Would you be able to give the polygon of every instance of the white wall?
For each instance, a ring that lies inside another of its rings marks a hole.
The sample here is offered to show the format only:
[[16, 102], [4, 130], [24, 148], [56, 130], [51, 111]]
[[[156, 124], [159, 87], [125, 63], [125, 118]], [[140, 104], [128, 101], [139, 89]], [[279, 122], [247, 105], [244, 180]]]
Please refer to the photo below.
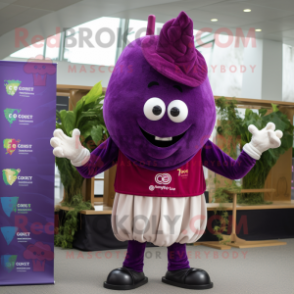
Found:
[[283, 86], [282, 90], [283, 92], [282, 96], [284, 101], [289, 101], [293, 102], [294, 92], [294, 48], [291, 46], [284, 44], [283, 45]]
[[250, 46], [244, 49], [244, 64], [246, 67], [246, 71], [243, 75], [242, 86], [240, 97], [254, 99], [261, 99], [262, 95], [262, 72], [263, 74], [262, 65], [262, 59], [263, 41], [258, 39], [256, 41], [256, 47]]
[[223, 48], [216, 46], [214, 47], [210, 64], [210, 70], [209, 77], [214, 95], [222, 96], [269, 100], [281, 101], [284, 100], [294, 102], [294, 55], [293, 48], [276, 41], [264, 40], [256, 39], [256, 46], [251, 46], [251, 42], [247, 47], [241, 46], [236, 48], [234, 42], [231, 46]]
[[107, 86], [112, 72], [113, 70], [113, 66], [102, 66], [83, 64], [76, 64], [65, 62], [58, 62], [57, 71], [57, 83], [60, 84], [81, 85], [92, 86], [98, 82], [101, 81], [103, 87]]
[[282, 73], [283, 63], [282, 61], [283, 57], [283, 44], [280, 42], [268, 40], [263, 40], [263, 48], [262, 53], [263, 51], [262, 81], [262, 99], [267, 100], [282, 100], [282, 83], [283, 77]]
[[[241, 97], [242, 84], [242, 80], [241, 65], [243, 65], [243, 47], [235, 48], [234, 41], [230, 46], [226, 46], [222, 47], [215, 44], [213, 49], [212, 56], [210, 64], [210, 70], [209, 77], [214, 96], [215, 95], [218, 96], [237, 97]], [[222, 43], [226, 43], [227, 36], [222, 35], [218, 35], [218, 37]]]

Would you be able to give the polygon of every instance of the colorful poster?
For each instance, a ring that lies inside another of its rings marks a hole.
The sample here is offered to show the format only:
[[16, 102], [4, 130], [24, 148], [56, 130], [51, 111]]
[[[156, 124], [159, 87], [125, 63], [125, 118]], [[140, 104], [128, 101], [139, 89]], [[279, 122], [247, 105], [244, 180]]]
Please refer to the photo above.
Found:
[[16, 62], [0, 61], [0, 189], [0, 285], [43, 284], [54, 284], [53, 266], [54, 258], [54, 156], [49, 142], [55, 128], [56, 102], [56, 64], [48, 62]]

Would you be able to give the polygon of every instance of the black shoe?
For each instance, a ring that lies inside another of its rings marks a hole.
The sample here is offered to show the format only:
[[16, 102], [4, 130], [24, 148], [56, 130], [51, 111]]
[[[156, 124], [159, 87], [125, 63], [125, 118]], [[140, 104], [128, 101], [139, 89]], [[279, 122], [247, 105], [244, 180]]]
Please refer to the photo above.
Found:
[[121, 267], [123, 268], [118, 268], [111, 271], [108, 276], [107, 279], [108, 280], [104, 282], [104, 288], [112, 289], [117, 290], [129, 290], [137, 288], [147, 283], [149, 278], [145, 277], [145, 276], [143, 272], [137, 272], [131, 269], [126, 267]]
[[166, 275], [162, 278], [162, 282], [175, 286], [183, 288], [191, 289], [195, 289], [199, 290], [204, 289], [209, 289], [213, 287], [213, 283], [210, 280], [210, 278], [207, 272], [201, 269], [191, 268], [187, 268], [189, 269], [184, 269], [172, 271], [167, 271]]

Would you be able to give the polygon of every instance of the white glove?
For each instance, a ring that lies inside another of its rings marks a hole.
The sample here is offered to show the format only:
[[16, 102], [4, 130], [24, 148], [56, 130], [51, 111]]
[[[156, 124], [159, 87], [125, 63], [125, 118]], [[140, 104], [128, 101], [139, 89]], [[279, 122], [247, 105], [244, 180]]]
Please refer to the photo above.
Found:
[[249, 125], [248, 129], [252, 136], [251, 142], [245, 144], [243, 148], [244, 151], [251, 157], [257, 160], [259, 160], [263, 152], [271, 148], [278, 148], [281, 144], [280, 137], [281, 139], [283, 135], [282, 131], [278, 130], [275, 131], [275, 124], [271, 122], [269, 122], [266, 126], [266, 127], [261, 130], [259, 130], [253, 125]]
[[74, 129], [72, 133], [72, 137], [67, 137], [61, 129], [56, 129], [53, 134], [53, 136], [50, 141], [50, 145], [54, 148], [52, 153], [57, 157], [70, 159], [72, 165], [78, 167], [83, 165], [87, 163], [90, 158], [90, 154], [89, 150], [82, 146], [79, 138], [80, 136], [80, 132], [78, 129]]

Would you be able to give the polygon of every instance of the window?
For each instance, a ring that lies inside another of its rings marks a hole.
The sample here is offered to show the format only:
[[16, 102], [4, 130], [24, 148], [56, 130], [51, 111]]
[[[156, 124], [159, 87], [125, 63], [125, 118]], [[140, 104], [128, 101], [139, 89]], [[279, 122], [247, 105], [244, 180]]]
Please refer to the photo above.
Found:
[[97, 19], [72, 28], [67, 30], [65, 35], [64, 52], [64, 59], [70, 62], [74, 63], [93, 64], [110, 66], [115, 64], [118, 35], [118, 30], [120, 26], [120, 18], [103, 17], [98, 19]]
[[48, 37], [45, 41], [41, 41], [30, 46], [22, 49], [10, 55], [10, 57], [27, 59], [35, 57], [39, 55], [47, 57], [53, 60], [65, 60], [72, 63], [76, 63], [102, 65], [110, 66], [115, 64], [117, 52], [117, 42], [119, 37], [118, 33], [121, 23], [121, 18], [102, 17], [66, 30], [67, 31]]
[[23, 48], [17, 51], [10, 55], [12, 57], [17, 58], [21, 58], [28, 59], [33, 58], [39, 55], [44, 55], [44, 48], [43, 41], [36, 43], [28, 47]]
[[45, 56], [51, 59], [52, 60], [59, 60], [60, 52], [62, 45], [62, 40], [63, 34], [59, 33], [59, 34], [54, 35], [47, 38], [45, 46]]
[[205, 32], [201, 34], [201, 38], [198, 38], [197, 33], [199, 31], [195, 30], [194, 29], [195, 41], [195, 45], [197, 50], [202, 54], [206, 61], [208, 68], [208, 75], [210, 75], [211, 68], [210, 65], [211, 62], [214, 45], [214, 34], [209, 33]]
[[[147, 20], [142, 20], [130, 19], [129, 22], [129, 28], [128, 41], [131, 42], [140, 37], [142, 37], [146, 35], [147, 24]], [[164, 23], [160, 23], [156, 22], [155, 27], [155, 35], [159, 35]]]
[[64, 34], [60, 33], [49, 37], [45, 40], [35, 43], [18, 51], [17, 51], [10, 55], [11, 57], [18, 58], [22, 58], [27, 59], [34, 58], [38, 56], [43, 56], [48, 57], [53, 60], [59, 60], [61, 45], [62, 47], [62, 37], [63, 35]]

